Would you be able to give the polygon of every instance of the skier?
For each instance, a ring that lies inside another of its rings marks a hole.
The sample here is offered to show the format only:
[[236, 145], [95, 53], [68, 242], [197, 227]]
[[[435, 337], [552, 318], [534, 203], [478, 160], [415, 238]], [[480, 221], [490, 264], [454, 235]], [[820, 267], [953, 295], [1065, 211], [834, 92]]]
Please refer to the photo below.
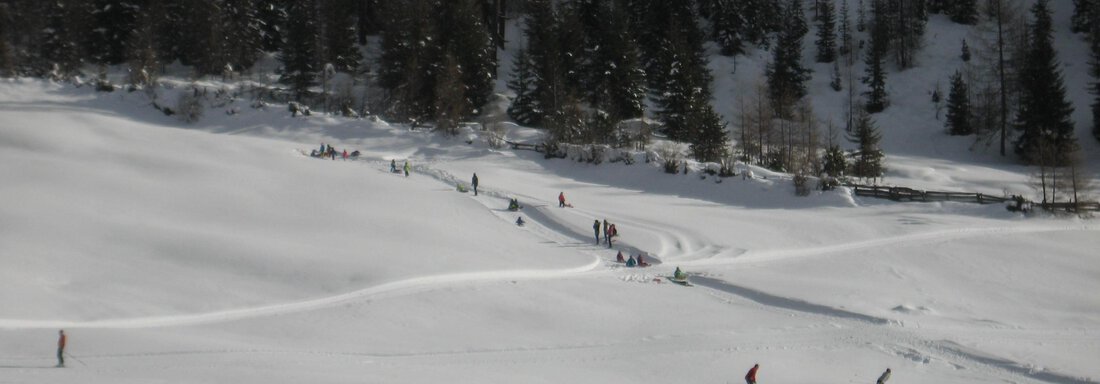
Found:
[[478, 178], [476, 174], [477, 173], [474, 173], [472, 179], [472, 187], [476, 197], [478, 194], [477, 187], [478, 189]]
[[890, 378], [891, 374], [891, 369], [887, 368], [884, 372], [878, 379], [876, 383], [879, 384], [885, 384], [888, 379]]
[[390, 171], [391, 173], [395, 173], [397, 172], [395, 160], [393, 159], [391, 159]]
[[63, 355], [64, 353], [64, 349], [66, 345], [66, 336], [63, 330], [59, 330], [59, 336], [57, 344], [58, 344], [57, 355], [58, 362], [57, 367], [64, 367], [64, 359]]
[[565, 199], [564, 192], [560, 192], [558, 197], [559, 203], [559, 207], [565, 207], [566, 205]]
[[405, 161], [403, 168], [405, 177], [408, 177], [410, 172], [410, 166], [408, 162], [409, 161]]
[[[600, 222], [597, 218], [594, 222], [593, 227], [595, 234], [595, 238], [597, 246], [600, 242]], [[620, 254], [620, 258], [619, 256], [620, 261], [622, 260], [621, 253]]]
[[[759, 368], [759, 364], [755, 364], [748, 372], [745, 377], [746, 383], [749, 384], [756, 384], [756, 375]], [[678, 273], [683, 274], [679, 270], [679, 268], [676, 269]]]

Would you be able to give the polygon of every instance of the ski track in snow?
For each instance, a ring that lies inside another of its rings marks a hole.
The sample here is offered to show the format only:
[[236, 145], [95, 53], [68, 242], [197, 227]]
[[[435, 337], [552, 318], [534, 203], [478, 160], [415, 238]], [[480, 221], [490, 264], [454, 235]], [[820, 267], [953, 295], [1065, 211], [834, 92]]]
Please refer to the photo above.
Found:
[[[559, 210], [553, 204], [533, 197], [481, 188], [477, 201], [503, 220], [511, 222], [518, 213], [528, 217], [524, 229], [552, 244], [573, 248], [592, 257], [592, 262], [576, 267], [554, 270], [510, 270], [424, 276], [395, 281], [337, 295], [295, 302], [194, 314], [83, 321], [0, 319], [0, 329], [98, 328], [103, 329], [126, 329], [187, 326], [226, 322], [252, 318], [318, 310], [369, 299], [384, 294], [419, 291], [448, 285], [517, 280], [531, 280], [606, 276], [617, 272], [618, 268], [599, 268], [612, 261], [603, 259], [599, 253], [607, 249], [601, 245], [594, 245], [587, 227], [578, 229], [559, 219], [558, 215], [578, 215], [590, 220], [598, 219], [600, 215], [578, 208]], [[848, 332], [857, 327], [860, 338], [840, 338], [853, 345], [878, 344], [888, 353], [919, 361], [943, 360], [960, 368], [977, 369], [1011, 382], [1023, 378], [1055, 384], [1073, 384], [1096, 383], [1090, 379], [1060, 374], [984, 353], [948, 340], [924, 340], [895, 321], [763, 292], [712, 277], [692, 276], [693, 283], [715, 294], [737, 296], [771, 309], [792, 312], [799, 316], [818, 316]], [[754, 252], [717, 246], [691, 236], [689, 231], [638, 218], [620, 218], [615, 222], [628, 225], [633, 236], [657, 239], [661, 247], [650, 261], [656, 266], [664, 259], [674, 259], [682, 266], [710, 266], [769, 263], [794, 259], [909, 244], [949, 241], [976, 237], [1078, 230], [1093, 231], [1098, 230], [1089, 226], [1023, 226], [974, 228], [946, 231], [935, 231], [815, 247]], [[599, 359], [600, 350], [614, 348], [616, 344], [660, 344], [661, 337], [648, 337], [643, 340], [632, 340], [609, 344], [562, 345], [522, 348], [449, 351], [431, 351], [385, 354], [341, 352], [229, 350], [181, 351], [157, 353], [87, 356], [83, 358], [122, 358], [188, 354], [283, 353], [341, 355], [382, 359], [525, 352], [569, 352], [588, 351], [583, 359]], [[431, 168], [419, 162], [413, 167], [418, 174], [427, 175], [453, 187], [466, 182], [442, 170]], [[490, 206], [490, 202], [505, 201], [513, 197], [520, 198], [525, 205], [521, 211], [515, 212]], [[620, 239], [615, 248], [632, 253], [643, 252]], [[805, 337], [818, 338], [823, 329], [810, 329]], [[385, 160], [363, 158], [357, 160], [389, 166]], [[1035, 338], [1047, 339], [1053, 335], [1041, 331]], [[767, 346], [762, 337], [758, 349]]]

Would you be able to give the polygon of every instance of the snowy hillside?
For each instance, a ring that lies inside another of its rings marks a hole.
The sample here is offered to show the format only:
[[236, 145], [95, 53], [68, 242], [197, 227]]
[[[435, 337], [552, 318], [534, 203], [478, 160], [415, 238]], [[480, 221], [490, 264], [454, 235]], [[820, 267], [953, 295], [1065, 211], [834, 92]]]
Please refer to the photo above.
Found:
[[[0, 173], [6, 181], [0, 189], [0, 251], [5, 288], [0, 295], [0, 360], [5, 380], [20, 382], [465, 382], [736, 382], [753, 363], [761, 363], [761, 382], [870, 382], [888, 366], [895, 372], [891, 382], [1096, 382], [1099, 262], [1093, 251], [1098, 228], [1088, 220], [1018, 216], [999, 207], [958, 204], [897, 204], [853, 198], [844, 190], [796, 198], [785, 181], [772, 179], [714, 181], [662, 174], [652, 163], [589, 165], [544, 159], [534, 152], [489, 149], [479, 137], [473, 145], [382, 123], [318, 117], [292, 119], [281, 111], [244, 110], [236, 116], [213, 114], [191, 129], [125, 96], [19, 79], [0, 86]], [[364, 153], [358, 161], [320, 160], [300, 155], [323, 142]], [[621, 234], [612, 248], [595, 244], [590, 223], [597, 219], [615, 223]], [[50, 369], [57, 328], [69, 331], [67, 369]], [[614, 261], [615, 252], [649, 254], [650, 268], [627, 268]], [[663, 279], [678, 266], [690, 273], [694, 287], [673, 286]], [[479, 197], [454, 191], [475, 172], [481, 179]], [[412, 176], [389, 174], [389, 159], [411, 160]], [[1015, 177], [984, 171], [975, 183], [1012, 184]], [[525, 207], [518, 214], [506, 211], [507, 197], [517, 197]], [[558, 208], [555, 199], [562, 190], [574, 208]], [[512, 223], [518, 215], [528, 220], [522, 228]], [[912, 168], [936, 167], [913, 159]]]
[[[284, 104], [255, 107], [242, 98], [207, 108], [193, 125], [155, 110], [145, 92], [96, 93], [94, 88], [19, 77], [0, 80], [0, 346], [0, 383], [171, 383], [737, 383], [758, 362], [760, 383], [871, 383], [890, 367], [891, 383], [1025, 383], [1072, 384], [1100, 382], [1100, 254], [1100, 227], [1094, 218], [1014, 213], [997, 204], [903, 203], [859, 197], [846, 188], [797, 197], [789, 175], [741, 164], [756, 176], [719, 179], [699, 172], [671, 175], [638, 153], [634, 164], [546, 160], [541, 153], [488, 146], [486, 131], [468, 130], [453, 138], [378, 120], [327, 116], [291, 117]], [[945, 134], [930, 101], [930, 92], [960, 66], [959, 42], [974, 31], [933, 14], [917, 68], [889, 74], [890, 109], [875, 116], [887, 155], [885, 184], [927, 189], [1035, 196], [1029, 168], [998, 156], [996, 147]], [[1071, 1], [1054, 1], [1056, 38], [1079, 137], [1093, 175], [1100, 173], [1100, 148], [1090, 135], [1087, 45], [1068, 30]], [[757, 81], [771, 55], [761, 49], [730, 59], [709, 45], [715, 108], [727, 122], [736, 122], [738, 98]], [[820, 119], [843, 120], [845, 98], [828, 87], [831, 65], [820, 64], [807, 88]], [[157, 102], [172, 106], [188, 84], [180, 76], [166, 76]], [[307, 155], [323, 143], [362, 154], [355, 159], [321, 160]], [[518, 39], [508, 40], [495, 89], [504, 96]], [[595, 241], [593, 221], [614, 222], [620, 234], [611, 246]], [[535, 143], [543, 132], [507, 123], [507, 139]], [[58, 328], [68, 333], [66, 368], [54, 369]], [[625, 267], [615, 253], [644, 256], [649, 267]], [[678, 267], [688, 273], [691, 286], [672, 284], [668, 278]], [[236, 85], [208, 77], [196, 83], [211, 89]], [[478, 195], [456, 190], [478, 174]], [[390, 161], [411, 166], [410, 176], [389, 172]], [[507, 210], [510, 197], [524, 206], [517, 213]], [[803, 57], [814, 55], [810, 29]], [[507, 35], [520, 36], [514, 19]], [[558, 207], [559, 192], [572, 207]]]

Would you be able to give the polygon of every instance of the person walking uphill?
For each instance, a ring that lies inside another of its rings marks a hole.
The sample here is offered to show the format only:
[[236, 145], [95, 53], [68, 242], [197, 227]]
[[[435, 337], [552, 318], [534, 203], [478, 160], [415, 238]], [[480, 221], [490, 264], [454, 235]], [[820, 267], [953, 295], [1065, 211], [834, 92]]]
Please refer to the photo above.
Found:
[[879, 384], [885, 384], [888, 379], [890, 378], [891, 374], [891, 369], [887, 368], [883, 374], [879, 377], [876, 383]]
[[478, 184], [479, 182], [476, 173], [474, 173], [472, 179], [472, 185], [475, 196], [479, 195], [478, 194]]
[[408, 162], [409, 161], [405, 161], [403, 168], [405, 177], [408, 177], [410, 172], [410, 166]]
[[757, 372], [759, 368], [759, 364], [755, 364], [748, 372], [745, 377], [746, 383], [749, 384], [756, 384], [757, 381], [756, 376]]
[[57, 351], [57, 356], [58, 362], [57, 367], [64, 367], [64, 349], [66, 345], [66, 336], [63, 330], [59, 330], [58, 346]]

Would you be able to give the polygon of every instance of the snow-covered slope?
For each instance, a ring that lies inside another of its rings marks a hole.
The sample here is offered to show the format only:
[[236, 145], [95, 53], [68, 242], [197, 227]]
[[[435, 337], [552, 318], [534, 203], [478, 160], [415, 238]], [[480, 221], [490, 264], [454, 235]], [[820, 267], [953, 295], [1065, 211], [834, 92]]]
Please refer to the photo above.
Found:
[[[1100, 262], [1094, 252], [1098, 229], [1091, 220], [1018, 216], [999, 207], [958, 204], [899, 204], [855, 198], [843, 190], [796, 198], [785, 180], [700, 179], [697, 175], [665, 175], [653, 163], [591, 165], [543, 158], [532, 152], [500, 150], [381, 123], [318, 117], [292, 119], [280, 110], [243, 109], [235, 116], [211, 113], [197, 126], [188, 128], [138, 102], [139, 95], [103, 94], [30, 80], [0, 83], [0, 277], [0, 373], [13, 382], [145, 383], [150, 382], [516, 382], [539, 383], [736, 382], [753, 363], [761, 363], [760, 382], [870, 382], [889, 366], [895, 383], [1027, 382], [1080, 383], [1097, 381]], [[364, 153], [358, 160], [319, 160], [300, 155], [323, 142]], [[622, 235], [611, 249], [593, 242], [591, 224], [595, 219], [613, 221]], [[50, 369], [57, 328], [70, 333], [68, 369]], [[613, 261], [616, 252], [649, 254], [650, 268], [625, 268]], [[978, 171], [973, 183], [1014, 184], [1017, 174]], [[662, 281], [677, 266], [693, 274], [694, 288]], [[454, 191], [476, 171], [481, 181], [479, 197]], [[389, 159], [412, 162], [410, 177], [388, 173]], [[950, 165], [916, 156], [905, 161], [916, 170]], [[932, 177], [929, 185], [948, 189], [957, 180]], [[509, 196], [526, 206], [518, 214], [505, 209]], [[556, 195], [563, 191], [574, 208], [557, 208]], [[518, 215], [529, 221], [523, 228], [512, 224]]]

